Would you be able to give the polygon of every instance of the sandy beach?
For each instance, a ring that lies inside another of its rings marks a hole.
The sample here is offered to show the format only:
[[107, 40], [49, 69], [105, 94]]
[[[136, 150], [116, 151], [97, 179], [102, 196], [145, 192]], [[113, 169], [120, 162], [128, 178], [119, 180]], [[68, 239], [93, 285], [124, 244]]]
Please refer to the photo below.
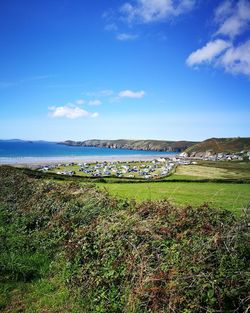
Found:
[[63, 163], [76, 162], [74, 163], [84, 162], [88, 163], [95, 162], [101, 162], [108, 161], [106, 162], [122, 161], [126, 162], [127, 161], [147, 161], [155, 159], [162, 157], [171, 158], [175, 157], [177, 154], [146, 155], [142, 155], [138, 154], [139, 155], [127, 155], [93, 156], [72, 156], [40, 157], [13, 157], [15, 158], [7, 157], [0, 157], [0, 165], [8, 165], [20, 167], [24, 167], [35, 168], [46, 165], [50, 165], [54, 164]]

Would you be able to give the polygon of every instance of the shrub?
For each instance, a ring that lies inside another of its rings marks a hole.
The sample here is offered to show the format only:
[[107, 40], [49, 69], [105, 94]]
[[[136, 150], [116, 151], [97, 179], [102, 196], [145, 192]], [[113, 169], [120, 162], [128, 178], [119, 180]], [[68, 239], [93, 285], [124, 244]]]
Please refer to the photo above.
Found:
[[243, 312], [247, 310], [247, 293], [249, 289], [248, 273], [249, 269], [249, 235], [246, 219], [236, 219], [233, 214], [227, 211], [213, 209], [206, 206], [198, 208], [176, 208], [166, 201], [146, 202], [139, 204], [115, 199], [96, 189], [93, 185], [61, 184], [28, 178], [23, 172], [5, 167], [0, 168], [0, 282], [21, 281], [25, 282], [51, 275], [50, 268], [51, 262], [59, 256], [64, 279], [68, 289], [79, 296], [83, 312], [117, 313], [122, 312], [151, 312], [155, 313], [164, 312]]

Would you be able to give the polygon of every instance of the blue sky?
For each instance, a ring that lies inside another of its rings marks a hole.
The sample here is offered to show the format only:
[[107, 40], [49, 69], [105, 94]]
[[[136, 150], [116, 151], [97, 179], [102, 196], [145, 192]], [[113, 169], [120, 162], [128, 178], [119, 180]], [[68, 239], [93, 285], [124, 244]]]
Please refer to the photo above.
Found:
[[249, 136], [250, 126], [250, 2], [246, 0], [225, 1], [205, 0], [47, 0], [40, 1], [28, 0], [1, 0], [0, 5], [0, 138], [10, 138], [56, 140], [72, 139], [77, 140], [97, 138], [108, 139], [129, 138], [133, 139], [200, 140], [212, 137]]

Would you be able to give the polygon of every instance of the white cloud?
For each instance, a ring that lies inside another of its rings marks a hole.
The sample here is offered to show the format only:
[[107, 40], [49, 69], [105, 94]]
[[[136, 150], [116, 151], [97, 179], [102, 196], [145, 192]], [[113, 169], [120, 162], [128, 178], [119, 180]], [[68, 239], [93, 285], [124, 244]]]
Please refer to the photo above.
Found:
[[250, 27], [250, 2], [243, 0], [239, 0], [234, 6], [232, 1], [226, 1], [221, 5], [217, 9], [215, 13], [215, 19], [219, 24], [219, 28], [216, 33], [216, 35], [224, 35], [233, 38], [239, 35], [249, 27]]
[[119, 33], [121, 34], [117, 34], [116, 38], [120, 41], [129, 41], [134, 40], [138, 38], [138, 35], [131, 34], [125, 33]]
[[138, 34], [132, 34], [128, 32], [132, 30], [129, 27], [129, 31], [124, 30], [124, 23], [130, 27], [134, 24], [146, 24], [163, 21], [169, 20], [179, 16], [179, 15], [184, 14], [192, 10], [200, 0], [126, 0], [119, 8], [117, 11], [112, 9], [107, 11], [102, 15], [105, 20], [106, 24], [104, 28], [107, 31], [113, 32], [116, 39], [122, 41], [136, 40], [139, 37]]
[[[222, 67], [226, 72], [234, 74], [241, 74], [250, 76], [250, 40], [249, 36], [250, 24], [250, 2], [246, 0], [231, 1], [227, 0], [217, 7], [214, 16], [214, 21], [217, 26], [217, 30], [213, 36], [213, 40], [209, 41], [206, 45], [190, 54], [186, 61], [187, 65], [191, 66], [198, 65], [205, 62], [208, 62], [215, 67]], [[241, 35], [247, 32], [244, 40]]]
[[229, 49], [218, 59], [217, 64], [224, 67], [226, 71], [234, 74], [238, 74], [239, 73], [244, 74], [250, 76], [250, 40], [249, 40], [244, 43], [238, 46], [234, 47], [232, 47]]
[[79, 99], [74, 102], [78, 105], [82, 105], [86, 102], [82, 99]]
[[218, 22], [220, 22], [224, 20], [230, 16], [233, 12], [233, 5], [232, 1], [227, 1], [229, 0], [225, 1], [218, 6], [215, 11], [215, 20]]
[[123, 5], [120, 10], [123, 15], [127, 21], [131, 22], [135, 22], [148, 23], [166, 19], [172, 16], [177, 16], [181, 14], [191, 10], [194, 6], [197, 0], [136, 0], [134, 5], [128, 2]]
[[216, 39], [218, 40], [208, 42], [205, 46], [199, 49], [192, 53], [191, 53], [186, 62], [189, 66], [191, 66], [205, 62], [210, 62], [216, 57], [221, 54], [224, 50], [228, 48], [231, 44], [230, 42], [219, 39]]
[[145, 91], [141, 90], [137, 91], [134, 91], [127, 89], [122, 90], [118, 92], [114, 91], [110, 89], [104, 89], [104, 90], [89, 92], [88, 92], [83, 93], [88, 97], [92, 97], [86, 102], [85, 103], [91, 106], [98, 106], [102, 104], [104, 102], [97, 98], [105, 98], [105, 101], [111, 103], [121, 100], [123, 98], [132, 98], [137, 99], [142, 98], [146, 95]]
[[106, 90], [101, 90], [99, 94], [100, 94], [100, 96], [106, 97], [110, 96], [114, 94], [114, 91], [109, 89], [104, 89]]
[[93, 106], [98, 106], [102, 104], [103, 103], [99, 100], [97, 99], [95, 100], [90, 100], [88, 103], [88, 105]]
[[118, 97], [123, 98], [125, 97], [130, 98], [141, 98], [145, 96], [145, 92], [143, 91], [136, 91], [126, 90], [122, 90], [124, 91], [120, 91], [118, 95]]
[[65, 117], [70, 119], [74, 119], [82, 117], [97, 117], [99, 113], [95, 112], [96, 113], [89, 112], [80, 108], [76, 106], [71, 104], [68, 104], [64, 106], [53, 106], [49, 107], [49, 110], [52, 111], [51, 116], [55, 118]]

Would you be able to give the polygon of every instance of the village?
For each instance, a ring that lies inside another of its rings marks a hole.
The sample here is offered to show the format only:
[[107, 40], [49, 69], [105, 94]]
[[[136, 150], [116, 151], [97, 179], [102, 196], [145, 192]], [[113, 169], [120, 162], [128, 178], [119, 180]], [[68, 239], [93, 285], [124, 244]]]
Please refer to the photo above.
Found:
[[171, 158], [165, 157], [161, 157], [148, 161], [107, 161], [87, 163], [83, 162], [77, 163], [73, 162], [60, 164], [42, 166], [38, 169], [43, 172], [48, 172], [55, 173], [59, 175], [94, 177], [142, 178], [147, 179], [161, 178], [170, 175], [178, 165], [182, 165], [197, 164], [197, 160], [208, 161], [242, 161], [245, 159], [250, 159], [250, 152], [243, 151], [238, 153], [220, 153], [213, 155], [208, 153], [204, 155], [192, 157], [194, 156], [189, 157], [184, 153]]
[[[72, 176], [74, 175], [92, 177], [107, 177], [111, 176], [116, 177], [141, 178], [150, 179], [155, 178], [164, 177], [170, 174], [173, 170], [177, 163], [176, 164], [177, 158], [170, 159], [166, 158], [158, 158], [151, 161], [117, 161], [107, 162], [107, 161], [91, 163], [74, 163], [74, 162], [62, 164], [52, 165], [48, 165], [40, 168], [39, 170], [45, 172], [51, 172], [55, 173], [59, 175], [65, 175]], [[189, 162], [178, 159], [178, 162], [185, 164], [190, 164], [190, 160]]]
[[191, 154], [189, 158], [187, 154], [187, 153], [184, 152], [179, 155], [180, 158], [195, 159], [206, 161], [237, 161], [250, 160], [250, 151], [243, 151], [236, 153], [223, 153], [223, 152], [215, 154], [211, 153], [211, 151], [207, 151], [206, 153], [201, 152], [199, 153]]

